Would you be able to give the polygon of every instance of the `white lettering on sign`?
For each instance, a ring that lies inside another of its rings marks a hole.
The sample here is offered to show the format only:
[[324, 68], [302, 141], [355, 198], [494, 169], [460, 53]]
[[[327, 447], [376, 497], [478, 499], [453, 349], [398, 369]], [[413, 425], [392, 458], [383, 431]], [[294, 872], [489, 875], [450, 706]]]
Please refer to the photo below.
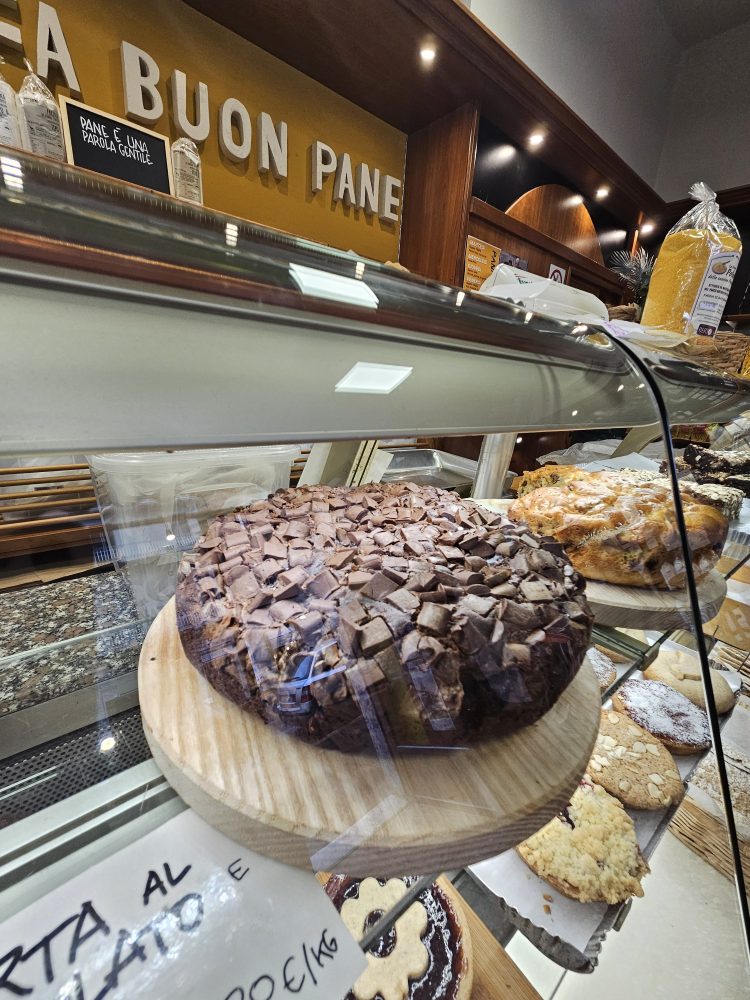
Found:
[[[252, 127], [249, 112], [243, 103], [234, 98], [229, 98], [221, 104], [219, 115], [219, 144], [222, 152], [231, 160], [239, 163], [250, 155], [252, 136]], [[235, 141], [234, 133], [235, 127], [238, 137]]]
[[338, 163], [334, 182], [333, 201], [341, 201], [347, 205], [352, 205], [356, 204], [356, 198], [354, 182], [354, 178], [352, 170], [351, 158], [348, 153], [343, 153], [338, 159]]
[[140, 121], [151, 122], [158, 120], [163, 115], [163, 100], [157, 88], [160, 76], [160, 70], [154, 59], [145, 51], [123, 40], [121, 44], [121, 56], [126, 114]]
[[363, 163], [356, 166], [356, 202], [358, 207], [370, 215], [376, 214], [378, 206], [378, 197], [380, 178], [380, 171], [376, 168], [371, 172], [368, 164]]
[[380, 179], [378, 210], [379, 219], [386, 221], [395, 222], [398, 218], [397, 211], [399, 204], [399, 197], [397, 192], [401, 187], [401, 180], [390, 175], [386, 175]]
[[38, 8], [36, 72], [45, 80], [49, 74], [51, 65], [58, 66], [64, 77], [67, 87], [75, 94], [80, 94], [80, 87], [56, 9], [44, 2], [40, 2]]
[[75, 1000], [121, 1000], [124, 996], [150, 1000], [268, 1000], [295, 996], [300, 1000], [332, 1000], [345, 995], [366, 966], [366, 959], [312, 874], [271, 861], [236, 845], [188, 810], [133, 844], [56, 889], [2, 925], [2, 941], [10, 949], [0, 957], [0, 995]]
[[[21, 32], [19, 27], [5, 22], [0, 22], [0, 43], [7, 47], [17, 50], [22, 50], [23, 46]], [[6, 6], [8, 6], [15, 17], [21, 16], [18, 7], [17, 0], [4, 0]]]
[[[310, 190], [314, 195], [322, 191], [327, 177], [333, 174], [333, 183], [329, 186], [332, 203], [353, 207], [386, 223], [397, 222], [400, 205], [401, 180], [363, 163], [354, 165], [348, 152], [338, 152], [322, 140], [316, 140], [310, 148]], [[125, 115], [142, 123], [156, 123], [164, 113], [164, 95], [160, 89], [161, 70], [155, 59], [142, 48], [123, 40], [120, 45]], [[176, 66], [169, 77], [170, 111], [175, 131], [199, 143], [204, 142], [211, 133], [211, 109], [208, 85], [199, 80], [192, 90], [192, 103], [189, 98], [187, 75]], [[53, 6], [39, 0], [36, 61], [38, 75], [45, 80], [55, 68], [61, 73], [68, 88], [76, 94], [80, 94], [80, 86], [58, 14]], [[218, 107], [218, 143], [222, 156], [238, 164], [250, 158], [253, 140], [252, 119], [247, 107], [238, 98], [228, 97]], [[286, 121], [275, 119], [262, 109], [256, 116], [256, 165], [259, 174], [282, 180], [288, 177], [288, 129]], [[21, 30], [16, 26], [0, 20], [0, 44], [22, 49]], [[17, 0], [0, 0], [0, 4], [18, 15]], [[101, 137], [96, 141], [93, 132], [85, 141], [109, 148]], [[138, 158], [138, 151], [132, 150], [121, 154]]]
[[333, 149], [328, 145], [320, 140], [316, 140], [311, 147], [311, 162], [312, 166], [311, 177], [311, 190], [314, 194], [322, 190], [324, 177], [335, 172], [337, 165], [337, 156]]
[[265, 112], [261, 112], [257, 118], [258, 142], [258, 169], [260, 173], [266, 173], [270, 170], [277, 179], [286, 178], [288, 173], [287, 128], [287, 123], [281, 120], [277, 130], [271, 116]]
[[198, 143], [204, 141], [208, 136], [210, 128], [208, 87], [205, 83], [199, 82], [193, 94], [194, 112], [194, 122], [191, 122], [187, 114], [187, 81], [186, 74], [178, 69], [174, 69], [170, 81], [172, 100], [172, 117], [178, 132]]
[[346, 153], [339, 155], [328, 145], [317, 139], [310, 148], [311, 170], [311, 192], [316, 193], [322, 190], [326, 176], [335, 174], [332, 196], [334, 202], [340, 201], [371, 214], [376, 212], [382, 221], [394, 223], [398, 219], [400, 180], [390, 175], [382, 175], [377, 169], [371, 172], [367, 164], [359, 164], [353, 174], [350, 154]]

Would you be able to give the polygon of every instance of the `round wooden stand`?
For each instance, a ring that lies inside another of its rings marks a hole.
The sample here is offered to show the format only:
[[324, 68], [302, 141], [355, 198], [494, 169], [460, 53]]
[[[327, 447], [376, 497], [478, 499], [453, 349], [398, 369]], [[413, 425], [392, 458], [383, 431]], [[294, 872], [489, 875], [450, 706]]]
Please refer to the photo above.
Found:
[[155, 760], [172, 786], [205, 820], [236, 841], [260, 853], [300, 867], [359, 875], [395, 875], [429, 873], [457, 868], [504, 851], [536, 831], [567, 803], [587, 765], [598, 728], [600, 705], [599, 688], [591, 668], [586, 663], [555, 705], [539, 722], [508, 737], [465, 749], [437, 749], [385, 758], [321, 749], [279, 732], [217, 693], [187, 660], [179, 638], [172, 599], [153, 622], [142, 647], [139, 666], [139, 690], [144, 729]]
[[[688, 594], [685, 589], [669, 591], [635, 587], [627, 587], [586, 580], [586, 596], [598, 622], [604, 625], [663, 631], [670, 628], [682, 627], [692, 631], [693, 625]], [[712, 619], [718, 612], [727, 592], [726, 581], [718, 571], [712, 570], [698, 585], [701, 617], [704, 622]]]

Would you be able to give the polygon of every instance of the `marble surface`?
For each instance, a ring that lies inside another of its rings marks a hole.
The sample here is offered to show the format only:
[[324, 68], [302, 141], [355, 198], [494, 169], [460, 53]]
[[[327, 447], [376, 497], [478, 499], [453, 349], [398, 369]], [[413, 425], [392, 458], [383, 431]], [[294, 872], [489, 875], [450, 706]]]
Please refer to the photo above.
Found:
[[[136, 668], [139, 648], [145, 633], [145, 625], [140, 623], [127, 584], [118, 573], [112, 571], [53, 583], [0, 593], [0, 715], [20, 710]], [[102, 636], [97, 633], [117, 626], [117, 630]]]

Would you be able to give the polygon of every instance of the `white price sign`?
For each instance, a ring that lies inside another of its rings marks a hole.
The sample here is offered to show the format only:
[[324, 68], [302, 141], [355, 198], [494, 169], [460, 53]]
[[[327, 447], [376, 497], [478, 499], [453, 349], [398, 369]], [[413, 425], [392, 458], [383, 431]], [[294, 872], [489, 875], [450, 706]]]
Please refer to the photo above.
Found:
[[45, 896], [1, 926], [0, 998], [29, 997], [35, 1000], [161, 1000], [340, 1000], [366, 967], [366, 959], [313, 875], [254, 854], [217, 832], [188, 810], [148, 835]]

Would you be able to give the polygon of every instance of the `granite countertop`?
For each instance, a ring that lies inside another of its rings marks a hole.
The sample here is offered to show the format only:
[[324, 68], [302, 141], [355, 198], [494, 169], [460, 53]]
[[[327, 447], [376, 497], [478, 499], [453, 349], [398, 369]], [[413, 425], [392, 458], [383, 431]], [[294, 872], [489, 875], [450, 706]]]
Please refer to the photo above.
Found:
[[[119, 573], [111, 571], [53, 583], [0, 593], [0, 715], [16, 711], [82, 688], [136, 668], [140, 646], [147, 626], [140, 622], [127, 583]], [[99, 631], [120, 626], [117, 630], [104, 635], [96, 635]], [[30, 654], [17, 660], [17, 654]]]

